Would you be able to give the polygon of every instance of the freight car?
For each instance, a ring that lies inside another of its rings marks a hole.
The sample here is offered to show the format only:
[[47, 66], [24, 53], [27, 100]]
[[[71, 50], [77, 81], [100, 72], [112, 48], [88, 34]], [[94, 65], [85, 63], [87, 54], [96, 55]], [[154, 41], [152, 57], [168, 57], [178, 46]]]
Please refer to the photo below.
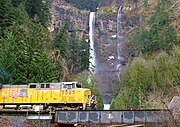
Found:
[[57, 110], [55, 109], [62, 110], [73, 110], [71, 109], [77, 110], [94, 109], [96, 105], [96, 98], [95, 96], [91, 94], [91, 90], [86, 88], [82, 88], [82, 84], [78, 82], [60, 82], [58, 83], [30, 83], [27, 85], [10, 85], [12, 84], [6, 85], [0, 85], [0, 109], [4, 110], [7, 109], [20, 110], [24, 109], [28, 109], [35, 110], [36, 107], [38, 107], [42, 110]]

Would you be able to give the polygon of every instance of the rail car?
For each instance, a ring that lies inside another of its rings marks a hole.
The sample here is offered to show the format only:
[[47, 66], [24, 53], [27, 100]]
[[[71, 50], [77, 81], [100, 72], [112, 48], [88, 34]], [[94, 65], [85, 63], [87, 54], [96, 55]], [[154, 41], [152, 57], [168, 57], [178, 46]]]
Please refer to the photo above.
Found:
[[73, 110], [71, 109], [77, 110], [94, 109], [96, 105], [96, 98], [95, 96], [91, 94], [91, 90], [86, 88], [82, 88], [82, 84], [78, 82], [61, 82], [57, 83], [30, 83], [26, 85], [11, 85], [13, 84], [5, 85], [0, 85], [0, 109], [4, 110], [7, 109], [21, 110], [22, 109], [30, 109], [35, 110], [37, 107], [42, 110], [57, 110], [55, 109], [62, 110]]

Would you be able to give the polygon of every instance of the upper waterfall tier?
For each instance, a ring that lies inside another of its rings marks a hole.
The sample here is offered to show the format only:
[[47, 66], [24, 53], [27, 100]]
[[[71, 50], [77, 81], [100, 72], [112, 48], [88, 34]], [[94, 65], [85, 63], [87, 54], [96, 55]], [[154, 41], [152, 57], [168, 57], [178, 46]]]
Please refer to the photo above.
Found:
[[89, 19], [89, 33], [90, 47], [90, 56], [89, 63], [90, 61], [89, 70], [92, 72], [96, 71], [95, 70], [95, 58], [94, 43], [94, 34], [95, 20], [95, 12], [90, 12]]

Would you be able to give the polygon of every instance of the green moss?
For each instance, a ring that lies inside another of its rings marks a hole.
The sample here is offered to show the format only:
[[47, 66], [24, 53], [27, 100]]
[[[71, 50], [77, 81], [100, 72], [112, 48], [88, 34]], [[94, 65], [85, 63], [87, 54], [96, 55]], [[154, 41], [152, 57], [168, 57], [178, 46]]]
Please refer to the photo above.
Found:
[[117, 13], [118, 9], [119, 8], [115, 5], [113, 6], [108, 6], [99, 8], [98, 13], [100, 15], [104, 14], [108, 17], [113, 14], [116, 13]]

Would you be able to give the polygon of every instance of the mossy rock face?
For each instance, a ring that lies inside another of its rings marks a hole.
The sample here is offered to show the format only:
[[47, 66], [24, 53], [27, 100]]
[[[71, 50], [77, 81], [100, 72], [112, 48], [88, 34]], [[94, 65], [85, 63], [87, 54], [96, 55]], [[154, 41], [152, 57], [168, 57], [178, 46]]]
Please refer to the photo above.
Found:
[[118, 5], [122, 4], [123, 0], [64, 0], [71, 4], [80, 9], [87, 9], [92, 11], [96, 11], [97, 7], [106, 7], [110, 5], [112, 6], [108, 7], [112, 9], [112, 10], [114, 9], [114, 5]]
[[96, 9], [98, 5], [100, 0], [75, 0], [77, 1], [73, 0], [64, 0], [71, 4], [80, 9], [85, 9], [93, 11], [96, 11]]
[[69, 3], [64, 0], [59, 0], [59, 2], [57, 1], [53, 1], [52, 6], [52, 16], [51, 23], [54, 24], [50, 27], [54, 27], [56, 30], [56, 34], [60, 30], [64, 23], [68, 23], [68, 31], [70, 32], [74, 31], [78, 31], [88, 33], [89, 29], [88, 26], [89, 28], [88, 22], [89, 24], [89, 16], [90, 10], [88, 9], [79, 9], [75, 6], [73, 4]]
[[98, 13], [103, 14], [109, 17], [110, 16], [115, 14], [116, 13], [117, 15], [118, 7], [116, 6], [111, 7], [113, 6], [110, 7], [108, 6], [106, 7], [100, 8], [102, 9], [98, 11], [100, 12]]

